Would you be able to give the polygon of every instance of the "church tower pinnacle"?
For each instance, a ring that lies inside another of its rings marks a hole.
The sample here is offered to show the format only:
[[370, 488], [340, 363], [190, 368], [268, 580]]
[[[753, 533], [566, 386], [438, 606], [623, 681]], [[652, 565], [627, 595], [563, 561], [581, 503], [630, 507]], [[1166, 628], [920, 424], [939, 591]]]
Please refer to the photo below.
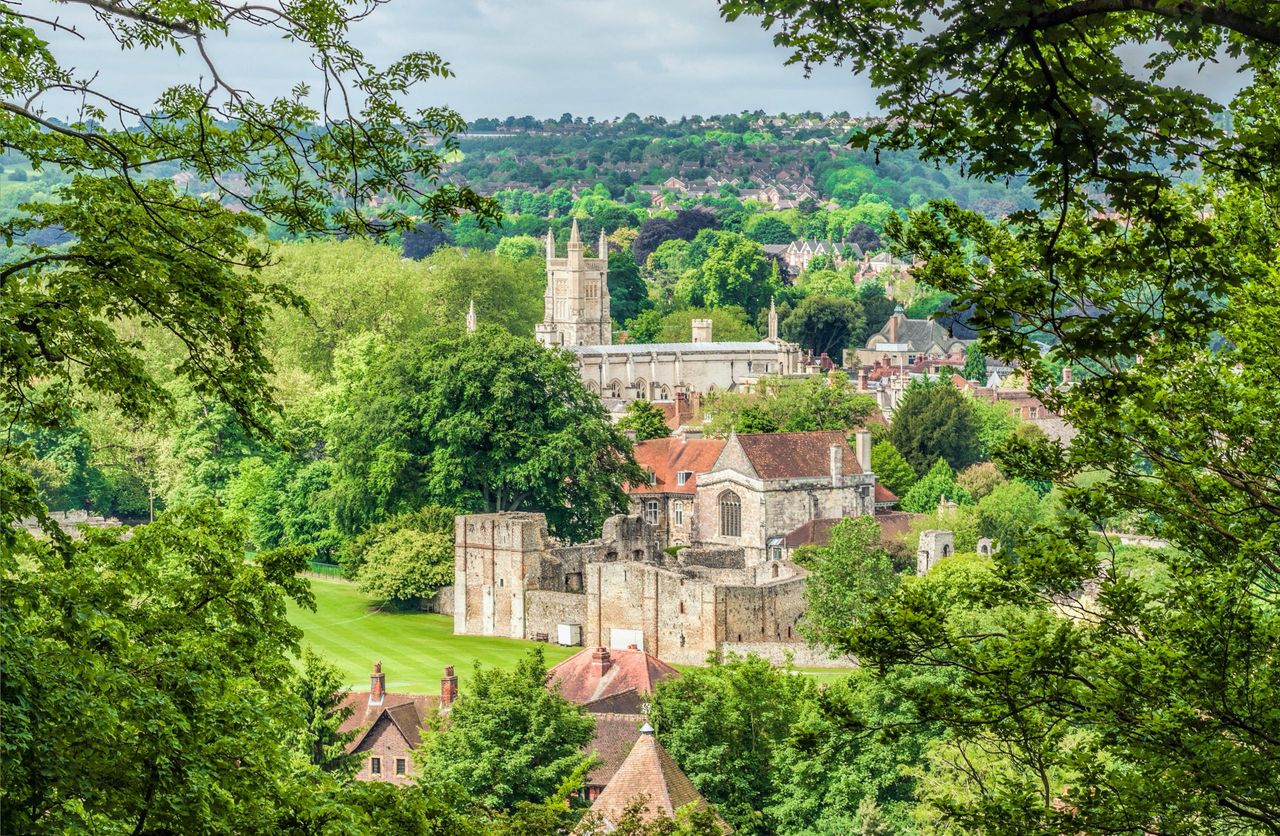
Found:
[[545, 346], [590, 346], [612, 344], [612, 324], [607, 285], [607, 239], [602, 232], [600, 242], [602, 250], [596, 258], [586, 258], [577, 219], [572, 219], [566, 257], [556, 257], [553, 233], [548, 230], [547, 245], [547, 276], [543, 321], [535, 327], [536, 338]]
[[469, 308], [466, 319], [466, 331], [469, 333], [475, 333], [477, 329], [477, 320], [474, 302], [474, 298], [472, 298], [469, 305]]
[[767, 340], [771, 342], [778, 342], [778, 318], [775, 301], [775, 298], [771, 297], [770, 307], [768, 315]]

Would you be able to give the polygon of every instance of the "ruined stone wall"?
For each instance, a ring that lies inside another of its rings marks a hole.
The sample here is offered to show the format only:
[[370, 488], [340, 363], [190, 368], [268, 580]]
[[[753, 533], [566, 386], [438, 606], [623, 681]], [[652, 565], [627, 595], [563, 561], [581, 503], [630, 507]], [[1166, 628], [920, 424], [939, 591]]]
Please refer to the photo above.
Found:
[[450, 584], [437, 590], [435, 594], [426, 597], [421, 600], [421, 610], [425, 612], [448, 615], [454, 615], [454, 587]]
[[804, 611], [804, 578], [796, 578], [763, 586], [719, 587], [717, 608], [721, 610], [719, 638], [721, 642], [782, 642], [799, 643], [804, 642], [798, 631], [798, 623]]
[[556, 642], [558, 625], [564, 623], [583, 624], [586, 617], [586, 606], [587, 598], [585, 594], [542, 590], [530, 590], [525, 593], [525, 622], [526, 638], [533, 638], [541, 634], [546, 636], [548, 641]]
[[724, 642], [721, 647], [721, 652], [726, 656], [733, 654], [740, 656], [756, 655], [776, 665], [785, 665], [788, 661], [796, 667], [809, 668], [827, 668], [850, 669], [858, 667], [856, 661], [846, 656], [831, 658], [824, 650], [812, 648], [804, 644], [769, 642], [743, 643], [733, 642]]
[[666, 661], [681, 664], [702, 664], [715, 645], [716, 587], [711, 584], [659, 566], [629, 562], [588, 565], [587, 596], [587, 618], [584, 627], [584, 644], [623, 647], [635, 640], [648, 652]]
[[544, 516], [540, 514], [483, 514], [457, 517], [455, 521], [455, 559], [454, 632], [476, 635], [492, 635], [525, 638], [525, 590], [530, 578], [542, 579], [542, 562], [549, 550]]

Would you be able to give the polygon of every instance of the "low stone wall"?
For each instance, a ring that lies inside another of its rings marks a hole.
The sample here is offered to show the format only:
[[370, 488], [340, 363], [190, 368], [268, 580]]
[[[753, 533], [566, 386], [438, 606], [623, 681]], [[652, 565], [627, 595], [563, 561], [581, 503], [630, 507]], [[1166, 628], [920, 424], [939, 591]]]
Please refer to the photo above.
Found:
[[437, 590], [434, 595], [421, 599], [421, 610], [426, 612], [453, 616], [454, 600], [454, 585], [447, 585]]
[[735, 654], [741, 656], [752, 654], [778, 665], [785, 664], [789, 654], [793, 666], [806, 668], [846, 668], [851, 669], [857, 667], [857, 662], [846, 656], [833, 659], [823, 650], [810, 648], [807, 644], [774, 642], [726, 642], [721, 645], [721, 651], [724, 655]]

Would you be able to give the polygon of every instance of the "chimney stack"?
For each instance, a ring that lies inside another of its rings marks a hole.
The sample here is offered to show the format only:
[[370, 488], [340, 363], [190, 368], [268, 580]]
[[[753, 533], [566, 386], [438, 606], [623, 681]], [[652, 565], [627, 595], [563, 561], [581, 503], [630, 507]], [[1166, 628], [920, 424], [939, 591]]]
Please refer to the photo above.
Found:
[[381, 704], [385, 694], [385, 676], [382, 670], [381, 661], [374, 662], [373, 671], [371, 677], [371, 689], [369, 702], [372, 704]]
[[598, 647], [593, 651], [592, 660], [592, 670], [598, 676], [602, 676], [611, 668], [611, 657], [608, 648], [602, 647]]
[[890, 343], [897, 344], [899, 339], [900, 324], [905, 318], [905, 313], [901, 305], [898, 305], [891, 316], [888, 323], [888, 337]]
[[458, 679], [455, 673], [454, 665], [444, 667], [444, 676], [441, 681], [441, 698], [440, 703], [442, 708], [449, 708], [457, 698], [458, 686]]
[[867, 372], [865, 367], [860, 367], [858, 374], [857, 391], [862, 392], [867, 391]]
[[832, 444], [829, 449], [830, 461], [830, 471], [832, 487], [840, 487], [843, 467], [843, 445], [837, 444]]
[[697, 343], [708, 343], [712, 341], [712, 332], [713, 320], [704, 318], [700, 318], [691, 320], [692, 342]]
[[855, 448], [858, 464], [863, 473], [868, 473], [872, 472], [871, 456], [871, 433], [865, 427], [856, 431], [855, 436]]
[[1062, 385], [1070, 385], [1072, 382], [1072, 371], [1070, 365], [1064, 365], [1062, 372]]

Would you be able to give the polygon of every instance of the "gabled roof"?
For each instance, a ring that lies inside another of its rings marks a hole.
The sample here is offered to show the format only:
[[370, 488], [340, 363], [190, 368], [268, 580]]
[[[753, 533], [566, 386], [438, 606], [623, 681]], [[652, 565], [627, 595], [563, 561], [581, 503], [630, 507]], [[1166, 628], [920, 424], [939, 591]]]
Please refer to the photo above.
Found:
[[567, 700], [587, 707], [608, 701], [617, 703], [615, 698], [625, 695], [635, 695], [637, 709], [640, 698], [651, 694], [658, 682], [679, 676], [679, 672], [668, 664], [643, 651], [596, 647], [584, 649], [550, 669], [548, 676], [549, 687], [558, 687], [561, 694]]
[[[656, 477], [656, 484], [644, 484], [630, 488], [631, 494], [675, 493], [694, 494], [698, 475], [709, 471], [714, 465], [725, 445], [725, 441], [716, 439], [687, 439], [676, 437], [639, 441], [635, 445], [635, 458], [643, 469], [652, 471]], [[684, 485], [678, 484], [677, 473], [687, 471], [692, 474]]]
[[339, 726], [342, 732], [359, 732], [348, 746], [349, 751], [356, 750], [385, 713], [411, 748], [419, 745], [421, 725], [432, 709], [439, 704], [439, 696], [386, 693], [380, 703], [369, 703], [370, 692], [347, 692], [342, 702], [342, 708], [352, 708], [352, 714]]
[[830, 447], [837, 444], [843, 448], [841, 473], [846, 475], [862, 473], [856, 457], [843, 431], [813, 431], [805, 432], [734, 435], [730, 439], [737, 441], [759, 479], [815, 478], [830, 476]]
[[666, 751], [657, 741], [650, 727], [646, 724], [627, 757], [603, 791], [593, 804], [591, 810], [601, 815], [607, 824], [619, 821], [634, 802], [644, 798], [646, 806], [640, 816], [643, 821], [652, 821], [663, 817], [674, 818], [677, 811], [690, 804], [699, 809], [709, 805]]

